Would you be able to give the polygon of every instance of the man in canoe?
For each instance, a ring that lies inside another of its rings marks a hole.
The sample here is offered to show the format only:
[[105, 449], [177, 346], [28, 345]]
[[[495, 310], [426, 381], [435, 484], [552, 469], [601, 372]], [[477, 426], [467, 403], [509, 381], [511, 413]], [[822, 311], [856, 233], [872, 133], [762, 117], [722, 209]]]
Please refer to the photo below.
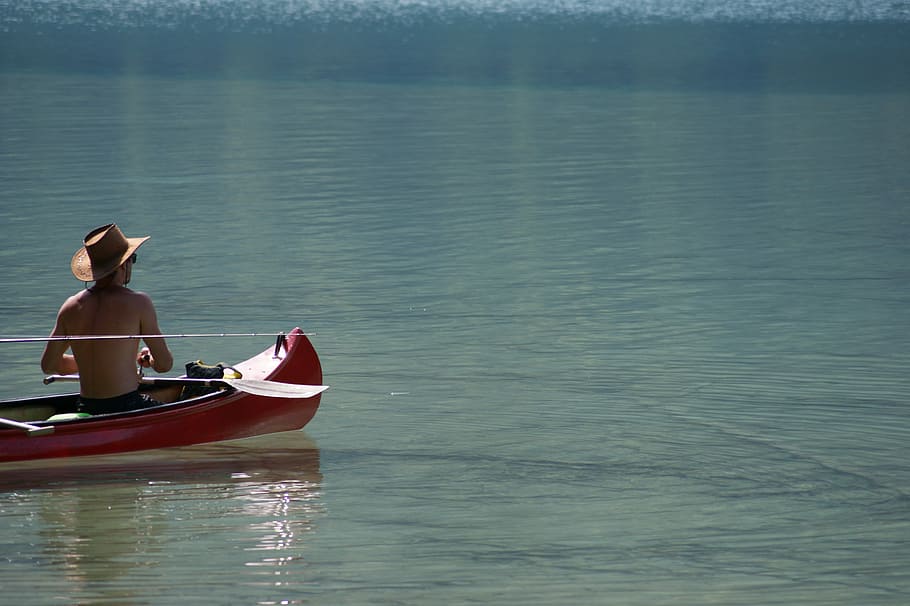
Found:
[[[51, 337], [105, 335], [161, 335], [154, 304], [147, 294], [128, 289], [133, 265], [137, 262], [136, 250], [150, 237], [127, 238], [114, 223], [93, 229], [84, 239], [84, 245], [72, 258], [71, 269], [77, 279], [95, 284], [66, 299], [59, 311]], [[48, 374], [80, 374], [80, 396], [79, 411], [91, 414], [101, 414], [126, 411], [153, 405], [154, 401], [139, 393], [137, 365], [164, 373], [173, 366], [173, 357], [163, 337], [144, 337], [146, 346], [139, 351], [139, 338], [58, 340], [48, 342], [41, 359], [42, 371]]]

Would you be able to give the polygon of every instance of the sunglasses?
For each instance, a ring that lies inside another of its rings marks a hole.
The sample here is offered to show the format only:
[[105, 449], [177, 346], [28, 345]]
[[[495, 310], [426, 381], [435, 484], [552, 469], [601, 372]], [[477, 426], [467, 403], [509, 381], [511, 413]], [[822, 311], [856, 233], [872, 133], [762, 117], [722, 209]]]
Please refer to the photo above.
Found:
[[134, 253], [129, 257], [129, 260], [132, 264], [136, 264], [138, 260], [138, 257], [136, 253]]

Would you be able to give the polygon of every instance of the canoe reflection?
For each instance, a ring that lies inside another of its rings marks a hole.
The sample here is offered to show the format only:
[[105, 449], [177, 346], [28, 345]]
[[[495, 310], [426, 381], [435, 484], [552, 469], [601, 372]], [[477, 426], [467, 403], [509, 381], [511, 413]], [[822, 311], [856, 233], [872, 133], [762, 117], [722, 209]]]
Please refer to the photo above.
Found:
[[239, 441], [109, 457], [89, 457], [43, 465], [21, 464], [0, 467], [0, 492], [13, 493], [22, 507], [38, 513], [34, 525], [40, 538], [36, 555], [56, 569], [73, 602], [104, 600], [128, 603], [142, 596], [144, 582], [137, 583], [137, 578], [179, 579], [188, 566], [203, 574], [210, 562], [220, 577], [243, 576], [253, 585], [258, 585], [257, 577], [268, 577], [272, 591], [288, 581], [297, 563], [302, 563], [302, 540], [323, 513], [318, 449], [301, 431]]
[[41, 460], [0, 464], [0, 492], [47, 488], [52, 489], [72, 486], [111, 485], [121, 483], [132, 484], [146, 482], [204, 482], [235, 481], [253, 478], [261, 480], [280, 480], [288, 476], [299, 479], [305, 477], [318, 482], [322, 479], [319, 473], [319, 452], [314, 442], [302, 431], [296, 431], [227, 442], [113, 455]]

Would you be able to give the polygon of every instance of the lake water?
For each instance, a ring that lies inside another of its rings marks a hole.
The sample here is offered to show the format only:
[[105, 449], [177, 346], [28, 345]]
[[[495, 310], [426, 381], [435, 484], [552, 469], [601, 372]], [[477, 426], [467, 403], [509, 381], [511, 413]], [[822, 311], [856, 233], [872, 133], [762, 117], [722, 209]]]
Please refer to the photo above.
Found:
[[[34, 0], [0, 4], [0, 280], [0, 335], [46, 335], [62, 300], [82, 286], [69, 273], [69, 259], [91, 227], [115, 220], [128, 235], [152, 235], [140, 252], [132, 286], [152, 295], [167, 333], [307, 331], [320, 355], [329, 389], [305, 431], [170, 451], [0, 466], [0, 587], [6, 599], [29, 604], [785, 604], [902, 605], [910, 602], [910, 374], [910, 8], [895, 2], [692, 2], [438, 3], [186, 0], [79, 4]], [[4, 344], [0, 349], [3, 398], [52, 393], [40, 382], [40, 344]], [[268, 346], [269, 338], [172, 339], [177, 361], [238, 361]]]

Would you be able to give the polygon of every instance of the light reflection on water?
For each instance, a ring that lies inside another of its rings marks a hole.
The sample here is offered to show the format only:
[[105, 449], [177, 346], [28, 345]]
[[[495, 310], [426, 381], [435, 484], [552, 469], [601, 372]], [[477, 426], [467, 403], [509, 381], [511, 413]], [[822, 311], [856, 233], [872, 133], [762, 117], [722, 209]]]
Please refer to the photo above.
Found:
[[[16, 539], [7, 535], [6, 565], [12, 569], [37, 565], [60, 572], [48, 578], [48, 590], [82, 603], [113, 602], [129, 603], [178, 603], [189, 594], [201, 597], [200, 586], [211, 585], [214, 589], [239, 582], [233, 595], [246, 603], [252, 593], [259, 602], [267, 595], [289, 604], [291, 585], [302, 583], [306, 576], [304, 552], [308, 535], [314, 531], [323, 512], [319, 451], [305, 434], [297, 432], [229, 443], [125, 455], [3, 466], [0, 473], [3, 514], [14, 530]], [[10, 575], [3, 584], [9, 595], [27, 595], [26, 587]], [[157, 586], [154, 598], [146, 592], [149, 585]]]

